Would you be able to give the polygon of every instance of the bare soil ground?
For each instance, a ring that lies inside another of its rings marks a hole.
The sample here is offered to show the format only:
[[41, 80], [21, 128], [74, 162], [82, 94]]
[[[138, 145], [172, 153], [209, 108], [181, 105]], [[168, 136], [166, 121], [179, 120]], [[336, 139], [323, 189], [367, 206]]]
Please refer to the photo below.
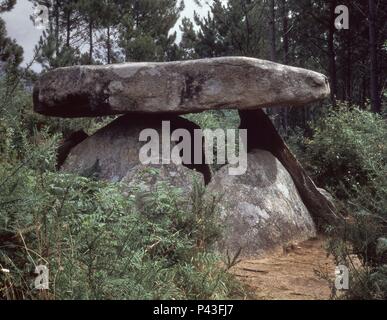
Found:
[[236, 275], [239, 280], [247, 286], [252, 293], [251, 299], [263, 300], [326, 300], [330, 298], [330, 290], [328, 282], [317, 275], [316, 272], [328, 275], [332, 278], [334, 277], [335, 263], [331, 257], [327, 258], [327, 253], [324, 247], [325, 241], [320, 238], [298, 243], [294, 243], [273, 252], [261, 258], [253, 259], [245, 259], [231, 269], [231, 272]]

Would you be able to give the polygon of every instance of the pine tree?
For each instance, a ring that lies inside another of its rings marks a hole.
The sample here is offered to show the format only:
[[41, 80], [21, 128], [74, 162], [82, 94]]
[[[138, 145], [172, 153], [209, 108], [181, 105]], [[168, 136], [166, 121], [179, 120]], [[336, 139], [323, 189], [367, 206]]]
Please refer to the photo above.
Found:
[[0, 13], [1, 13], [12, 10], [16, 3], [16, 0], [1, 0], [0, 3]]
[[267, 24], [261, 22], [265, 16], [265, 3], [257, 0], [229, 0], [226, 6], [221, 0], [214, 0], [210, 7], [210, 11], [206, 17], [202, 18], [195, 16], [195, 23], [199, 26], [199, 30], [197, 34], [197, 39], [196, 51], [199, 56], [204, 57], [231, 55], [240, 55], [263, 58], [268, 58], [266, 50], [268, 46], [267, 41], [264, 36], [267, 30]]
[[183, 1], [179, 5], [178, 0], [132, 0], [124, 2], [123, 9], [124, 15], [120, 23], [119, 34], [119, 45], [123, 50], [126, 61], [163, 61], [170, 60], [175, 55], [176, 49], [175, 41], [176, 39], [176, 33], [170, 34], [170, 31], [176, 23], [183, 8]]
[[[23, 59], [23, 49], [16, 42], [16, 41], [8, 37], [7, 38], [7, 33], [6, 29], [5, 22], [0, 18], [0, 71], [2, 69], [6, 72], [13, 70], [14, 71], [19, 66]], [[0, 2], [0, 13], [12, 10], [15, 4], [16, 4], [16, 0], [4, 0]]]
[[76, 13], [76, 7], [77, 1], [69, 0], [57, 0], [53, 1], [47, 0], [43, 1], [31, 0], [36, 5], [42, 5], [48, 7], [49, 19], [47, 29], [43, 31], [35, 50], [38, 54], [36, 60], [42, 65], [43, 69], [49, 69], [76, 64], [79, 62], [80, 56], [80, 51], [76, 44], [75, 29], [78, 29], [79, 17]]
[[101, 55], [105, 57], [104, 61], [108, 64], [110, 64], [118, 61], [118, 57], [114, 50], [114, 43], [113, 39], [117, 34], [116, 30], [119, 23], [120, 16], [121, 2], [123, 1], [117, 0], [104, 0], [100, 2], [102, 6], [99, 18], [99, 25], [102, 30], [101, 31], [102, 34], [100, 38], [100, 42], [102, 43], [102, 51], [105, 53]]
[[182, 32], [182, 38], [179, 46], [181, 50], [181, 59], [194, 59], [199, 57], [199, 56], [196, 51], [197, 37], [197, 35], [194, 29], [194, 25], [192, 21], [191, 20], [187, 18], [183, 18], [182, 23], [180, 27], [180, 31]]
[[85, 26], [84, 34], [87, 39], [89, 47], [88, 52], [88, 64], [93, 64], [94, 60], [95, 40], [95, 34], [97, 29], [100, 22], [100, 16], [103, 9], [103, 2], [96, 0], [81, 0], [77, 2], [77, 7], [79, 11]]
[[[238, 55], [249, 56], [310, 69], [326, 74], [329, 78], [332, 92], [331, 102], [334, 106], [337, 100], [344, 100], [352, 104], [366, 106], [369, 98], [375, 111], [380, 113], [386, 80], [387, 51], [385, 49], [385, 39], [387, 12], [387, 5], [386, 1], [334, 0], [229, 0], [228, 1], [214, 0], [211, 5], [209, 14], [203, 18], [195, 17], [195, 22], [198, 27], [198, 32], [185, 21], [182, 28], [184, 40], [180, 46], [185, 56], [196, 57], [208, 57]], [[288, 114], [283, 112], [280, 121], [286, 132], [288, 127], [300, 126], [306, 128], [310, 120], [319, 115], [318, 109], [308, 108], [287, 108]], [[338, 4], [347, 6], [350, 14], [350, 30], [336, 30], [335, 21], [338, 15], [335, 11]]]

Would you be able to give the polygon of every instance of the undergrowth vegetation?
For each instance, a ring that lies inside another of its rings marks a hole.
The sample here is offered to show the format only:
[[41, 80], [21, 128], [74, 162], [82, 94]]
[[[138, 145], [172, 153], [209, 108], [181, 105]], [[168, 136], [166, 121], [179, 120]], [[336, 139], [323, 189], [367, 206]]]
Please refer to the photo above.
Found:
[[[57, 145], [66, 129], [67, 122], [44, 123], [31, 113], [31, 96], [18, 89], [9, 97], [1, 96], [0, 150], [0, 299], [225, 299], [243, 295], [239, 284], [227, 271], [227, 262], [213, 247], [223, 232], [219, 223], [217, 205], [218, 198], [205, 194], [203, 185], [195, 181], [191, 195], [183, 194], [181, 190], [165, 183], [158, 184], [152, 193], [122, 184], [114, 184], [96, 180], [91, 177], [81, 177], [60, 173], [55, 170]], [[36, 276], [34, 272], [37, 265], [46, 265], [49, 269], [49, 291], [34, 290]]]
[[[205, 187], [196, 180], [190, 195], [166, 183], [158, 183], [151, 192], [125, 185], [98, 181], [92, 177], [82, 177], [56, 172], [56, 150], [60, 140], [68, 133], [83, 128], [92, 133], [111, 119], [65, 121], [40, 117], [31, 112], [31, 95], [17, 86], [11, 92], [3, 85], [0, 90], [0, 299], [224, 299], [246, 296], [243, 288], [227, 271], [233, 258], [223, 256], [216, 251], [216, 242], [222, 235], [222, 227], [219, 222], [217, 204], [219, 197], [205, 194]], [[333, 297], [364, 299], [387, 299], [387, 210], [386, 153], [387, 129], [383, 116], [343, 104], [335, 108], [331, 108], [311, 126], [312, 135], [306, 138], [301, 130], [295, 129], [288, 139], [288, 143], [319, 186], [327, 189], [335, 197], [337, 206], [345, 218], [342, 224], [328, 229], [330, 240], [327, 248], [338, 264], [345, 264], [350, 269], [350, 289], [339, 295], [333, 290]], [[240, 121], [235, 111], [218, 111], [186, 116], [204, 128], [236, 128]], [[39, 265], [49, 266], [49, 291], [34, 290], [35, 269]]]
[[[327, 230], [330, 235], [328, 250], [335, 257], [337, 264], [343, 264], [349, 268], [350, 282], [349, 289], [341, 297], [356, 299], [387, 299], [387, 293], [387, 150], [386, 146], [387, 136], [387, 128], [385, 120], [382, 116], [343, 103], [329, 111], [312, 126], [313, 135], [309, 138], [304, 138], [297, 129], [288, 141], [318, 185], [327, 189], [335, 196], [337, 206], [345, 218], [341, 225], [335, 226]], [[333, 293], [336, 296], [335, 289]]]

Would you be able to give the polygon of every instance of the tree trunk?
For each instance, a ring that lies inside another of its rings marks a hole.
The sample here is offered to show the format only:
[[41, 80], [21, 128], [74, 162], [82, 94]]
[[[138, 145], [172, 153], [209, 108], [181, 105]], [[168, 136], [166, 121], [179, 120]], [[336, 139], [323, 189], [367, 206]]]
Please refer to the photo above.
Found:
[[70, 47], [70, 43], [71, 27], [71, 11], [72, 10], [68, 9], [66, 17], [66, 46], [69, 47]]
[[[270, 46], [270, 60], [274, 62], [276, 61], [276, 34], [275, 13], [275, 0], [270, 0], [269, 17], [269, 32], [270, 40], [269, 38]], [[276, 129], [281, 127], [281, 117], [282, 119], [281, 112], [281, 108], [273, 107], [267, 109], [267, 114], [273, 117]]]
[[377, 57], [377, 51], [376, 30], [375, 26], [376, 12], [375, 0], [369, 0], [369, 37], [370, 59], [370, 85], [371, 105], [372, 111], [376, 113], [381, 113], [381, 102], [379, 97], [378, 82], [378, 77], [377, 64], [378, 66]]
[[352, 44], [351, 37], [347, 35], [347, 50], [346, 69], [346, 99], [348, 102], [350, 106], [352, 102], [352, 54], [352, 50], [351, 46]]
[[58, 57], [59, 53], [59, 1], [57, 0], [55, 3], [55, 8], [54, 12], [55, 16], [55, 48], [56, 54]]
[[[283, 33], [283, 63], [286, 65], [290, 64], [289, 63], [289, 38], [288, 31], [289, 33], [288, 26], [288, 10], [286, 0], [282, 0], [282, 11]], [[288, 126], [289, 108], [288, 106], [282, 108], [283, 126], [284, 130], [286, 136], [288, 131]]]
[[366, 101], [367, 87], [368, 87], [366, 78], [364, 75], [362, 78], [362, 85], [361, 100], [360, 104], [361, 102], [362, 109], [366, 109]]
[[139, 11], [140, 9], [139, 4], [139, 0], [135, 0], [133, 7], [134, 16], [135, 18], [135, 22], [136, 30], [138, 30], [139, 24]]
[[283, 31], [283, 56], [284, 64], [287, 65], [289, 64], [289, 41], [288, 18], [288, 14], [289, 14], [287, 6], [286, 0], [282, 0], [282, 11]]
[[110, 64], [111, 62], [111, 37], [110, 26], [108, 26], [107, 29], [107, 64]]
[[92, 64], [93, 58], [93, 22], [92, 18], [90, 18], [89, 25], [89, 63]]
[[336, 0], [330, 0], [330, 19], [329, 23], [328, 44], [329, 72], [331, 84], [331, 100], [333, 105], [336, 105], [337, 86], [336, 63], [336, 59], [334, 43], [335, 27], [335, 21], [336, 15], [335, 17]]
[[248, 13], [249, 13], [245, 2], [242, 2], [243, 9], [244, 13], [245, 25], [246, 31], [245, 29], [246, 41], [246, 48], [245, 55], [249, 56], [252, 52], [250, 52], [250, 39], [251, 31], [249, 18]]
[[275, 12], [275, 0], [271, 0], [270, 5], [270, 40], [271, 50], [270, 54], [271, 58], [272, 61], [276, 61], [276, 39]]

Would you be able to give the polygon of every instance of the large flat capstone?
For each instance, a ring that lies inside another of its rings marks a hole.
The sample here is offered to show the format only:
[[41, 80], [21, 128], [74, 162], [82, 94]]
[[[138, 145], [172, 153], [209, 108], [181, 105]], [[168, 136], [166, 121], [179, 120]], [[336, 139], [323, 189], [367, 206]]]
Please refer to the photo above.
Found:
[[34, 88], [34, 111], [45, 115], [63, 117], [89, 117], [130, 113], [173, 113], [180, 114], [200, 112], [207, 110], [232, 108], [246, 110], [281, 105], [301, 106], [328, 97], [330, 90], [328, 80], [324, 75], [313, 71], [279, 64], [268, 61], [242, 57], [225, 57], [219, 58], [161, 63], [130, 63], [101, 66], [76, 66], [61, 68], [45, 73], [37, 82]]

